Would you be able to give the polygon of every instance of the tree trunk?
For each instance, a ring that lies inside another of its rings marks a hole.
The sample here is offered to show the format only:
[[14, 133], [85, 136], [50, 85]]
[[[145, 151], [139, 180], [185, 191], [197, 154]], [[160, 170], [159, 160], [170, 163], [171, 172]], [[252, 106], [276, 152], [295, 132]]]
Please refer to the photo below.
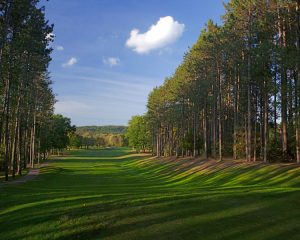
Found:
[[275, 70], [275, 76], [274, 91], [274, 142], [277, 143], [277, 70]]
[[252, 150], [251, 147], [252, 135], [251, 116], [251, 83], [252, 79], [251, 74], [251, 61], [252, 41], [252, 15], [252, 11], [251, 6], [250, 4], [248, 15], [248, 46], [247, 65], [247, 140], [246, 147], [247, 149], [246, 153], [246, 157], [247, 161], [251, 161], [251, 154]]
[[33, 118], [32, 134], [31, 150], [31, 155], [32, 153], [31, 157], [32, 157], [31, 167], [34, 168], [35, 160], [35, 155], [36, 151], [35, 146], [36, 137], [35, 139], [36, 131], [36, 113], [34, 109]]
[[[9, 170], [10, 150], [9, 146], [10, 144], [10, 131], [9, 126], [10, 116], [10, 112], [11, 84], [11, 70], [10, 68], [8, 74], [6, 81], [6, 88], [4, 105], [5, 119], [5, 127], [4, 131], [5, 133], [5, 138], [4, 142], [5, 146], [4, 167], [5, 175], [5, 180], [8, 181]], [[10, 58], [9, 63], [10, 61], [9, 67], [11, 68], [12, 66], [12, 58], [11, 60], [12, 54], [12, 48], [10, 48]]]
[[247, 95], [247, 144], [246, 142], [247, 148], [247, 161], [251, 161], [251, 142], [252, 138], [251, 136], [252, 132], [251, 119], [251, 79], [250, 66], [251, 68], [250, 55], [248, 58], [248, 78]]
[[296, 8], [297, 16], [296, 14], [297, 20], [297, 28], [296, 35], [297, 53], [298, 58], [297, 56], [296, 74], [297, 72], [296, 81], [296, 87], [295, 85], [296, 92], [295, 96], [296, 95], [295, 99], [296, 103], [296, 120], [295, 122], [296, 126], [295, 130], [296, 134], [296, 158], [298, 163], [300, 163], [300, 128], [299, 130], [300, 126], [300, 12], [299, 14], [300, 8], [300, 0], [297, 0]]
[[264, 105], [263, 96], [263, 92], [261, 92], [260, 99], [260, 114], [259, 112], [260, 116], [260, 160], [263, 160], [264, 158], [264, 119], [263, 121], [264, 117]]
[[233, 159], [236, 160], [237, 158], [237, 140], [238, 122], [238, 103], [239, 99], [238, 98], [238, 94], [240, 78], [239, 74], [237, 74], [236, 80], [234, 86], [234, 126], [233, 143]]
[[255, 107], [254, 122], [254, 137], [253, 152], [253, 161], [255, 162], [257, 159], [256, 153], [257, 151], [256, 152], [257, 144], [257, 104], [258, 106], [257, 101], [257, 94], [256, 92], [255, 99]]
[[268, 95], [266, 85], [267, 84], [265, 78], [264, 81], [264, 137], [263, 135], [264, 142], [264, 146], [263, 161], [266, 162], [267, 162], [268, 144]]
[[203, 117], [203, 127], [204, 129], [203, 134], [204, 136], [203, 135], [204, 141], [204, 154], [205, 160], [208, 160], [208, 150], [207, 135], [207, 104], [205, 104], [204, 112]]
[[161, 156], [160, 153], [161, 155], [160, 150], [160, 127], [158, 127], [157, 134], [157, 139], [156, 144], [157, 142], [157, 148], [156, 153], [157, 151], [157, 157], [160, 157]]
[[215, 159], [216, 159], [216, 153], [217, 131], [217, 126], [216, 128], [217, 122], [217, 118], [216, 101], [217, 103], [216, 94], [216, 81], [214, 81], [213, 86], [213, 116], [212, 120], [213, 142], [213, 149], [212, 154]]
[[[281, 56], [280, 66], [281, 90], [281, 134], [282, 152], [282, 156], [284, 161], [288, 160], [287, 159], [288, 146], [287, 137], [287, 81], [286, 70], [284, 65], [284, 61]], [[280, 47], [284, 49], [286, 46], [285, 32], [284, 25], [279, 8], [279, 4], [277, 9], [278, 13], [278, 27], [279, 43]]]
[[18, 148], [19, 146], [18, 153], [18, 175], [22, 175], [22, 157], [24, 153], [22, 153], [22, 131], [21, 124], [19, 124], [18, 135]]
[[287, 127], [287, 82], [285, 70], [282, 71], [281, 80], [281, 118], [282, 124], [281, 122], [282, 128], [282, 146], [283, 160], [286, 161], [287, 161], [288, 150], [288, 146]]
[[219, 138], [219, 161], [222, 161], [222, 104], [221, 100], [222, 96], [221, 87], [221, 71], [219, 65], [218, 67], [218, 77], [219, 83], [218, 81], [219, 86], [218, 97], [218, 110], [219, 108], [218, 116], [219, 114], [218, 118]]
[[197, 153], [196, 152], [196, 112], [194, 111], [196, 111], [194, 108], [193, 117], [193, 157], [196, 157]]

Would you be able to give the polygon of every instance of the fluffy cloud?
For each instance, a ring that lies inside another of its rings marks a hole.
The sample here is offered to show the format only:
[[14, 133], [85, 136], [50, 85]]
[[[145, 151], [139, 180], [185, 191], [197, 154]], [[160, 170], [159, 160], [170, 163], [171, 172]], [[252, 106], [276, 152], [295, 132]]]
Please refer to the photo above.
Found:
[[64, 68], [72, 66], [77, 63], [77, 59], [74, 57], [73, 57], [69, 59], [66, 63], [62, 64], [62, 68], [63, 66]]
[[107, 58], [103, 58], [103, 63], [112, 67], [115, 66], [119, 65], [120, 61], [120, 59], [115, 57], [109, 57]]
[[182, 34], [186, 25], [180, 23], [176, 21], [170, 16], [165, 17], [161, 17], [156, 24], [151, 26], [148, 31], [144, 33], [140, 33], [139, 29], [133, 29], [130, 34], [130, 38], [127, 40], [126, 45], [128, 48], [132, 48], [136, 52], [140, 54], [144, 54], [156, 49], [162, 48], [176, 41]]
[[56, 50], [61, 51], [65, 50], [64, 49], [64, 47], [60, 45], [57, 45], [56, 48]]

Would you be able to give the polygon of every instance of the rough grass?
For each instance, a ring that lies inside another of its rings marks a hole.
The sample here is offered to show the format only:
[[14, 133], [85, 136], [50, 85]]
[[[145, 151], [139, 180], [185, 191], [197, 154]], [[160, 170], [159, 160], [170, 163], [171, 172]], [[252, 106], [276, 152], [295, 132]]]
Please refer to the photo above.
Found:
[[41, 174], [32, 181], [22, 184], [0, 185], [0, 239], [148, 239], [269, 239], [300, 239], [300, 172], [299, 165], [280, 165], [250, 164], [228, 161], [220, 163], [188, 159], [167, 159], [159, 160], [143, 154], [134, 154], [127, 149], [72, 151], [68, 155], [54, 161], [49, 165], [41, 170]]

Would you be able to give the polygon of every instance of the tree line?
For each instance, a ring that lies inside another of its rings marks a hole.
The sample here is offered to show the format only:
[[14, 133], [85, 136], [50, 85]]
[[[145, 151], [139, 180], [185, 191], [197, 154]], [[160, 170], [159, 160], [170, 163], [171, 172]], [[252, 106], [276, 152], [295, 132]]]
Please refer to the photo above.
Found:
[[71, 148], [79, 149], [83, 148], [87, 149], [92, 148], [115, 147], [124, 147], [128, 145], [127, 140], [124, 134], [106, 133], [95, 134], [83, 133], [78, 133], [77, 131], [69, 135], [69, 142], [68, 147]]
[[114, 147], [123, 147], [128, 146], [128, 141], [125, 135], [126, 130], [126, 126], [115, 126], [112, 125], [108, 126], [85, 126], [77, 127], [75, 132], [70, 135], [70, 139], [69, 148], [84, 148], [88, 149], [91, 148]]
[[105, 125], [103, 126], [79, 126], [76, 128], [76, 132], [80, 135], [86, 134], [88, 133], [92, 135], [101, 134], [124, 134], [126, 131], [126, 126], [110, 125]]
[[300, 162], [300, 138], [299, 134], [300, 120], [300, 6], [300, 0], [231, 0], [225, 6], [226, 12], [223, 17], [223, 24], [220, 26], [209, 20], [196, 43], [192, 46], [184, 56], [183, 61], [178, 67], [173, 75], [165, 79], [164, 84], [153, 89], [149, 96], [147, 105], [148, 109], [145, 119], [151, 147], [156, 156], [195, 156], [202, 155], [207, 159], [211, 157], [220, 160], [224, 157], [231, 157], [235, 159], [245, 159], [249, 161], [295, 161]]
[[51, 87], [52, 83], [49, 76], [48, 67], [51, 60], [51, 55], [52, 49], [50, 45], [53, 40], [53, 26], [45, 18], [45, 8], [38, 6], [39, 0], [0, 0], [0, 158], [1, 168], [7, 181], [10, 174], [14, 177], [29, 165], [32, 167], [40, 161], [41, 153], [45, 157], [47, 153], [54, 148], [63, 148], [67, 140], [64, 138], [75, 128], [71, 125], [70, 120], [60, 115], [53, 115], [53, 108], [55, 101], [55, 97]]

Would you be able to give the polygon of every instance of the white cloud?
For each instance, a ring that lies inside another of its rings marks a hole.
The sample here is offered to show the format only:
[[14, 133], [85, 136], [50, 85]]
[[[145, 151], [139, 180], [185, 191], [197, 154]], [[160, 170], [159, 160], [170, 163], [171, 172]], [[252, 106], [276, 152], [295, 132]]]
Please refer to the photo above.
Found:
[[180, 23], [176, 21], [170, 16], [165, 17], [161, 17], [158, 22], [150, 27], [148, 31], [144, 33], [140, 33], [139, 29], [133, 29], [130, 34], [130, 38], [126, 42], [126, 46], [133, 49], [136, 52], [140, 54], [147, 53], [153, 50], [157, 49], [162, 48], [176, 41], [182, 34], [186, 25]]
[[62, 64], [62, 68], [63, 66], [64, 68], [72, 66], [77, 63], [77, 58], [73, 57], [71, 58], [67, 61], [67, 62]]
[[64, 47], [60, 45], [57, 45], [56, 48], [56, 50], [61, 51], [65, 50], [64, 49]]
[[103, 58], [103, 63], [112, 67], [115, 66], [119, 65], [120, 61], [120, 59], [115, 57], [109, 57], [107, 58]]
[[80, 79], [86, 81], [93, 81], [101, 83], [106, 83], [106, 84], [118, 86], [123, 88], [123, 91], [126, 87], [126, 89], [130, 89], [136, 92], [136, 90], [140, 90], [138, 91], [145, 90], [146, 92], [146, 96], [153, 87], [148, 85], [144, 83], [134, 83], [130, 82], [122, 81], [111, 79], [100, 78], [94, 77], [78, 76], [75, 78]]

